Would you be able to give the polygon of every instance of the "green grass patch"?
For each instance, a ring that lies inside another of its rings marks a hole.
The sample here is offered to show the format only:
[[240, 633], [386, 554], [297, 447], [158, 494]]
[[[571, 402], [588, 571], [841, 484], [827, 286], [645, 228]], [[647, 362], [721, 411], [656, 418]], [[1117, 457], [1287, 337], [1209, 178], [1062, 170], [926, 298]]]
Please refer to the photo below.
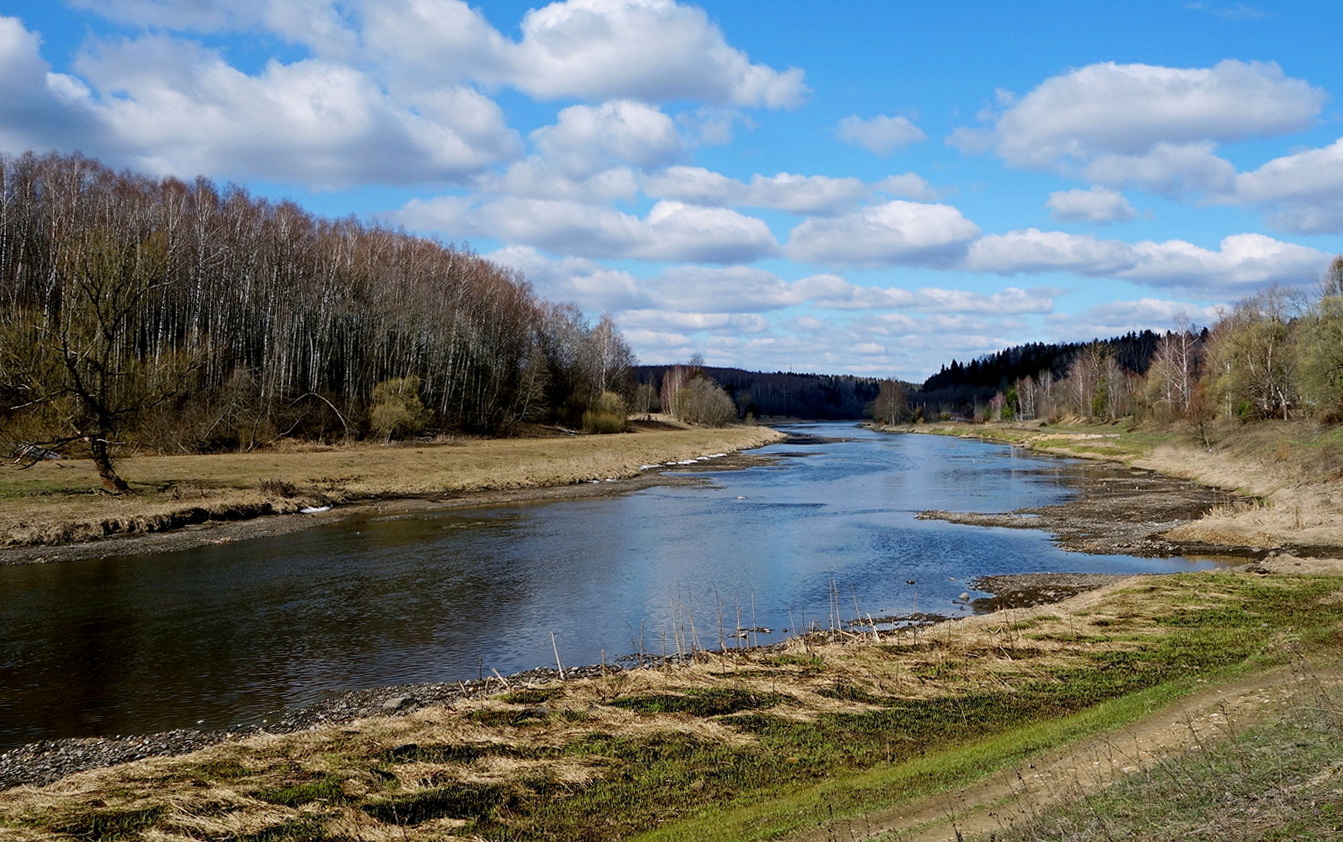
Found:
[[[961, 784], [1032, 752], [1053, 748], [1085, 734], [1119, 726], [1208, 681], [1222, 680], [1272, 662], [1264, 622], [1279, 628], [1292, 624], [1297, 639], [1328, 636], [1343, 618], [1343, 608], [1319, 599], [1335, 590], [1338, 580], [1304, 578], [1272, 583], [1245, 578], [1213, 585], [1209, 576], [1163, 578], [1160, 590], [1134, 596], [1168, 606], [1142, 646], [1124, 650], [1077, 648], [1067, 660], [1003, 689], [969, 686], [939, 699], [887, 699], [880, 710], [820, 715], [808, 722], [776, 716], [763, 707], [696, 707], [692, 694], [637, 696], [618, 702], [622, 707], [653, 712], [700, 711], [754, 738], [745, 746], [710, 743], [683, 737], [654, 741], [603, 740], [594, 736], [568, 750], [601, 754], [617, 761], [612, 773], [569, 799], [541, 804], [524, 799], [508, 829], [488, 838], [619, 839], [646, 828], [661, 827], [650, 839], [756, 839], [835, 815], [856, 814], [892, 803], [896, 797]], [[742, 815], [739, 824], [723, 823], [724, 813]]]
[[509, 807], [516, 803], [518, 796], [511, 784], [462, 782], [450, 785], [423, 790], [396, 797], [360, 804], [360, 809], [378, 821], [394, 825], [415, 826], [434, 819], [449, 818], [477, 821], [490, 817], [498, 810]]
[[1033, 810], [1027, 822], [994, 833], [992, 838], [1001, 842], [1025, 842], [1029, 840], [1066, 840], [1084, 842], [1118, 839], [1173, 840], [1213, 838], [1226, 842], [1261, 840], [1329, 840], [1343, 838], [1343, 794], [1338, 787], [1343, 755], [1337, 698], [1295, 708], [1278, 721], [1241, 730], [1230, 727], [1218, 738], [1201, 740], [1199, 750], [1123, 777], [1111, 786], [1065, 803]]
[[525, 748], [502, 743], [470, 743], [466, 744], [433, 744], [429, 745], [403, 744], [382, 752], [377, 756], [381, 762], [392, 764], [419, 763], [442, 764], [469, 764], [486, 757], [535, 758], [547, 755], [547, 750]]
[[644, 713], [684, 713], [699, 717], [711, 717], [728, 715], [745, 710], [754, 710], [772, 707], [786, 700], [782, 695], [752, 692], [735, 688], [712, 688], [703, 690], [690, 690], [682, 694], [651, 694], [620, 698], [611, 702], [612, 706]]
[[55, 825], [52, 829], [60, 834], [66, 834], [84, 842], [118, 842], [122, 840], [138, 840], [144, 830], [154, 825], [164, 814], [164, 808], [157, 806], [135, 809], [100, 809]]
[[311, 780], [285, 786], [260, 790], [254, 794], [257, 799], [270, 803], [288, 807], [294, 807], [313, 802], [342, 803], [348, 799], [343, 790], [341, 778], [333, 775], [323, 775]]
[[1183, 681], [1159, 686], [1104, 703], [1069, 716], [1028, 723], [985, 737], [962, 736], [962, 740], [851, 774], [830, 778], [822, 776], [808, 785], [781, 789], [766, 799], [747, 797], [702, 811], [635, 837], [642, 842], [689, 839], [705, 842], [774, 838], [828, 821], [856, 817], [963, 786], [988, 774], [1025, 761], [1037, 754], [1101, 731], [1117, 728], [1150, 714], [1196, 688], [1191, 681]]
[[294, 820], [284, 822], [256, 832], [244, 834], [228, 838], [228, 842], [329, 842], [338, 842], [322, 833], [322, 818], [315, 816], [305, 816]]
[[540, 705], [554, 700], [562, 694], [563, 690], [558, 688], [524, 688], [506, 693], [496, 697], [500, 700], [510, 704], [527, 705]]

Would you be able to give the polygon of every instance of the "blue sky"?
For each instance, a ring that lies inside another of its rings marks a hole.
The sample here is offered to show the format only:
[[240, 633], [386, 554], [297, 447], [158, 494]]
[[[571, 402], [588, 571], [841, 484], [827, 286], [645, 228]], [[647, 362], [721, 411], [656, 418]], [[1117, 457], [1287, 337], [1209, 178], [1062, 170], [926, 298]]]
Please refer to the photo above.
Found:
[[524, 273], [543, 297], [614, 315], [644, 363], [679, 362], [698, 352], [712, 365], [924, 379], [942, 364], [1030, 341], [1069, 341], [1215, 320], [1218, 309], [1273, 282], [1313, 290], [1333, 254], [1343, 251], [1343, 4], [1333, 0], [1249, 3], [1176, 0], [915, 3], [794, 0], [571, 0], [547, 4], [499, 0], [475, 5], [448, 0], [0, 0], [0, 152], [79, 151], [119, 168], [237, 183], [262, 196], [293, 198], [320, 215], [356, 215], [461, 244]]

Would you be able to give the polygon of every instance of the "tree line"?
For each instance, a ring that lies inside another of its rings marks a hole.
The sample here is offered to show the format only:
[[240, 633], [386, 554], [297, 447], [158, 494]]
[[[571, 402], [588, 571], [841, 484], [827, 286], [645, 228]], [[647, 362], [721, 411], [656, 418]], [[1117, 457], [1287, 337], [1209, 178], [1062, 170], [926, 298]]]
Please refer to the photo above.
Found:
[[585, 414], [628, 396], [632, 352], [609, 316], [592, 325], [576, 307], [542, 301], [522, 276], [461, 248], [359, 220], [316, 218], [292, 202], [262, 199], [237, 186], [116, 172], [82, 155], [0, 155], [0, 447], [36, 455], [78, 446], [95, 458], [109, 488], [125, 489], [108, 460], [109, 448], [121, 445], [193, 453], [252, 448], [284, 436], [344, 439], [440, 430], [504, 433], [527, 421], [581, 425]]
[[[720, 408], [730, 409], [734, 419], [751, 419], [765, 417], [801, 418], [811, 420], [847, 420], [864, 418], [881, 385], [878, 378], [786, 372], [753, 372], [735, 368], [706, 366], [701, 359], [692, 359], [688, 365], [655, 365], [637, 366], [630, 370], [637, 390], [646, 386], [650, 391], [644, 393], [669, 414], [677, 414], [674, 396], [680, 389], [693, 387], [699, 391], [682, 398], [699, 397], [695, 405], [717, 403]], [[720, 399], [708, 397], [707, 384], [715, 385], [729, 401], [725, 406]], [[696, 385], [697, 380], [707, 381], [706, 385]]]
[[983, 420], [1075, 417], [1106, 420], [1133, 417], [1163, 420], [1188, 419], [1200, 425], [1217, 417], [1244, 420], [1312, 418], [1328, 423], [1343, 422], [1343, 255], [1334, 258], [1315, 295], [1274, 285], [1249, 295], [1219, 314], [1216, 324], [1199, 329], [1182, 320], [1162, 335], [1149, 331], [1089, 343], [1019, 346], [963, 364], [955, 361], [925, 382], [922, 389], [893, 397], [885, 392], [879, 417], [972, 417]]

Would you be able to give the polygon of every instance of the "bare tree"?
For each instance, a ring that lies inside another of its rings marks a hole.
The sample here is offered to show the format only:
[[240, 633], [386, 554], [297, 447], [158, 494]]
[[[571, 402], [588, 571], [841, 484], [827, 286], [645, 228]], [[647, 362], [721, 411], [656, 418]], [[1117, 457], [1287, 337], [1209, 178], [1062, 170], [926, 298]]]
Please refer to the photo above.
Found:
[[878, 423], [893, 426], [906, 418], [909, 412], [907, 393], [902, 383], [892, 379], [885, 379], [880, 384], [878, 394], [869, 408], [869, 414]]

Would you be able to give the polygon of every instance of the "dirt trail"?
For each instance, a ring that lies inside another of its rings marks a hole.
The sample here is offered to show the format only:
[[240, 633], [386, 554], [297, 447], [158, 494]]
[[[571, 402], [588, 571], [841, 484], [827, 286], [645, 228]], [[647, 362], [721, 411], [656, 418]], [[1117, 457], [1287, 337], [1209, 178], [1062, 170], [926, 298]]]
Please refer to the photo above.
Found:
[[1122, 729], [1094, 735], [1062, 749], [992, 775], [967, 787], [847, 821], [828, 824], [791, 838], [791, 842], [843, 842], [877, 839], [905, 842], [941, 842], [1000, 831], [1037, 813], [1042, 808], [1101, 788], [1122, 776], [1149, 767], [1165, 758], [1177, 756], [1270, 716], [1284, 701], [1307, 690], [1316, 680], [1328, 688], [1343, 685], [1343, 671], [1335, 667], [1322, 671], [1314, 669], [1307, 675], [1284, 667], [1203, 690]]

